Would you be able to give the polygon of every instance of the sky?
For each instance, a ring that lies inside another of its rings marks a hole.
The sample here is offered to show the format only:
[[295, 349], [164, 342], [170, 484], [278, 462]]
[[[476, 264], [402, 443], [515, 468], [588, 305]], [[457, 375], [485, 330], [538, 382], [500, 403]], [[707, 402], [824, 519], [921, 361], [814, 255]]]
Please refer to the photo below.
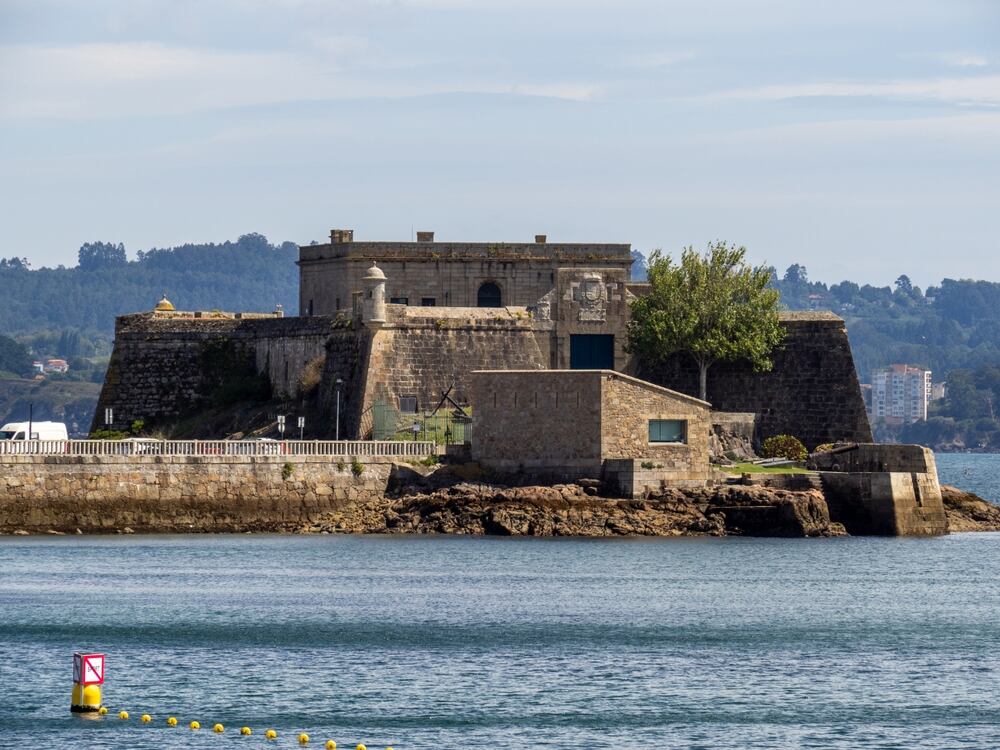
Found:
[[889, 284], [903, 272], [925, 288], [944, 277], [1000, 280], [1000, 0], [970, 0], [478, 0], [0, 0], [0, 256], [26, 256], [34, 266], [74, 265], [83, 241], [123, 242], [129, 252], [261, 232], [273, 241], [324, 242], [331, 228], [353, 228], [358, 240], [407, 240], [418, 230], [433, 230], [440, 241], [529, 241], [538, 232], [556, 241], [629, 242], [635, 249], [674, 252], [720, 239], [746, 246], [753, 263], [806, 265], [812, 280]]

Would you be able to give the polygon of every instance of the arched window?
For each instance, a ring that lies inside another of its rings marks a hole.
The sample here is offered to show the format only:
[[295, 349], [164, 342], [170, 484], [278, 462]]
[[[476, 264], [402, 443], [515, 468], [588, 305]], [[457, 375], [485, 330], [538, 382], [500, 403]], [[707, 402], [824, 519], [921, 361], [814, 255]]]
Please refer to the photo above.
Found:
[[502, 299], [500, 287], [495, 282], [485, 282], [479, 288], [477, 298], [477, 307], [497, 308], [502, 306]]

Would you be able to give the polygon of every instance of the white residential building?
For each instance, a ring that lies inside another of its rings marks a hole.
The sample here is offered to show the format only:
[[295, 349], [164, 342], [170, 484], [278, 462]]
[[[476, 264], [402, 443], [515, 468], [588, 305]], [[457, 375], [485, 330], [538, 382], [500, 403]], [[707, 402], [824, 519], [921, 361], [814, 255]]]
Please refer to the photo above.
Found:
[[874, 420], [884, 420], [890, 423], [908, 423], [927, 419], [927, 405], [931, 397], [932, 384], [931, 379], [931, 371], [902, 364], [895, 364], [884, 368], [877, 369], [872, 372], [870, 417]]

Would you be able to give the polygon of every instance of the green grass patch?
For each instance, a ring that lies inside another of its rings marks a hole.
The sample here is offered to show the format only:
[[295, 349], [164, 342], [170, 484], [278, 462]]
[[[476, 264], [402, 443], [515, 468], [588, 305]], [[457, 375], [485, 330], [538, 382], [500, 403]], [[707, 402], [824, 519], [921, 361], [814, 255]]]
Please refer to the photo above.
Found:
[[730, 474], [739, 475], [746, 473], [792, 474], [806, 474], [813, 473], [800, 464], [789, 465], [785, 466], [764, 466], [746, 462], [744, 463], [737, 463], [731, 466], [713, 465], [713, 467]]

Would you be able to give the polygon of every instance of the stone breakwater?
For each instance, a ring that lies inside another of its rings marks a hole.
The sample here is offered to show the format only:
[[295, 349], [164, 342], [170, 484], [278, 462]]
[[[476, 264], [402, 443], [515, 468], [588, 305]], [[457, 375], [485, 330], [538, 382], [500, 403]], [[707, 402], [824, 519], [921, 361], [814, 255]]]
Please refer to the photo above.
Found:
[[325, 457], [190, 457], [158, 456], [102, 457], [5, 456], [0, 488], [0, 533], [221, 532], [462, 533], [475, 534], [612, 536], [616, 535], [751, 534], [789, 536], [817, 536], [843, 533], [842, 528], [832, 522], [820, 491], [793, 492], [760, 487], [725, 487], [669, 491], [647, 501], [629, 501], [600, 497], [599, 482], [550, 486], [512, 487], [476, 481], [474, 467], [445, 467], [434, 471], [378, 458], [333, 460]]
[[[435, 470], [396, 462], [392, 458], [332, 459], [327, 457], [237, 456], [147, 456], [113, 457], [6, 456], [0, 474], [0, 533], [261, 532], [316, 533], [429, 533], [554, 536], [627, 536], [738, 535], [808, 537], [842, 535], [845, 527], [832, 520], [823, 490], [808, 487], [798, 490], [756, 486], [724, 486], [667, 490], [642, 501], [602, 497], [599, 481], [549, 486], [515, 486], [485, 481], [475, 466], [445, 466]], [[1000, 530], [1000, 507], [947, 486], [942, 490], [952, 530]]]

